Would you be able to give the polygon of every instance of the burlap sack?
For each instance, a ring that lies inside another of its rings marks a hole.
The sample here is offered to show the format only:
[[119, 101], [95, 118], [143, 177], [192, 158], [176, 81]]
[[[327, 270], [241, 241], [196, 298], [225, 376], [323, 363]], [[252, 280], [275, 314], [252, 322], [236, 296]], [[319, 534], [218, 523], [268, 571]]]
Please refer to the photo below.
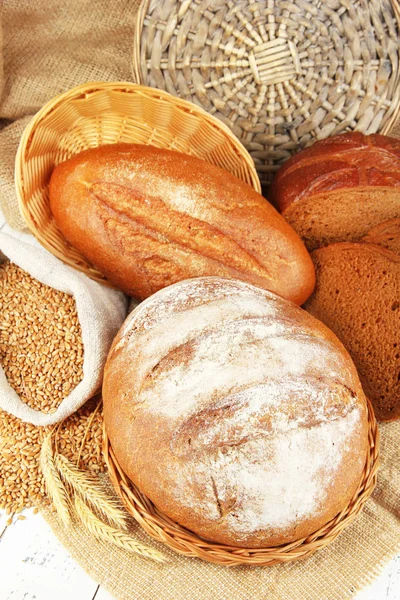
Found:
[[27, 116], [5, 127], [0, 133], [0, 208], [10, 226], [18, 230], [22, 230], [26, 229], [26, 225], [18, 209], [15, 189], [14, 176], [14, 169], [15, 157], [20, 139], [23, 131], [30, 120], [32, 116]]
[[62, 402], [53, 414], [43, 413], [30, 407], [22, 401], [8, 382], [3, 370], [0, 365], [0, 408], [34, 425], [45, 426], [61, 421], [79, 409], [100, 387], [106, 358], [112, 342], [126, 315], [127, 309], [127, 299], [122, 293], [92, 281], [85, 275], [65, 265], [51, 254], [42, 248], [25, 242], [0, 232], [0, 252], [12, 262], [19, 266], [39, 281], [58, 290], [72, 295], [75, 299], [79, 321], [81, 325], [84, 350], [83, 379]]

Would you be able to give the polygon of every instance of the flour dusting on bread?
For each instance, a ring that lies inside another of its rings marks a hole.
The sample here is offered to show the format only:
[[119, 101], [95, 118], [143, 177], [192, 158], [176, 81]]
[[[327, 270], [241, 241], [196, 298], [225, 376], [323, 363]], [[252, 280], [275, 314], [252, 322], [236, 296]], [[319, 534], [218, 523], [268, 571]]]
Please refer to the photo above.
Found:
[[190, 482], [191, 470], [174, 470], [171, 474], [176, 486], [175, 493], [182, 503], [192, 510], [206, 511], [214, 521], [225, 520], [230, 528], [244, 537], [259, 530], [280, 530], [294, 526], [301, 520], [321, 512], [327, 497], [329, 487], [343, 458], [343, 451], [348, 450], [348, 446], [361, 422], [359, 409], [355, 408], [346, 417], [324, 422], [310, 428], [301, 428], [272, 437], [256, 439], [239, 447], [230, 448], [227, 453], [222, 447], [206, 462], [199, 462], [197, 467], [207, 484], [199, 507], [199, 499]]
[[365, 460], [367, 438], [365, 401], [355, 369], [343, 347], [330, 331], [300, 308], [278, 296], [245, 283], [226, 279], [209, 277], [185, 281], [160, 291], [144, 302], [130, 315], [113, 346], [105, 376], [106, 398], [116, 388], [118, 392], [111, 411], [105, 410], [106, 424], [117, 413], [130, 425], [112, 438], [113, 448], [124, 447], [123, 467], [136, 484], [169, 516], [208, 539], [247, 546], [281, 543], [310, 533], [343, 508], [359, 483]]

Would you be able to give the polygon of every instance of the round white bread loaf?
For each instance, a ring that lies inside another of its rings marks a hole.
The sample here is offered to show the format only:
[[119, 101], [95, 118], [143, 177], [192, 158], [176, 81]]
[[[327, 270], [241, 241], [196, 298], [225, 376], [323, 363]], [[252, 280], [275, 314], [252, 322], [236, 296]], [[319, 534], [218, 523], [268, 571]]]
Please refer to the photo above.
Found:
[[353, 363], [341, 343], [324, 325], [289, 301], [246, 283], [213, 277], [183, 281], [162, 290], [143, 302], [128, 318], [114, 341], [106, 365], [103, 390], [105, 425], [117, 458], [126, 474], [166, 515], [206, 539], [229, 545], [252, 547], [276, 545], [301, 538], [317, 530], [346, 506], [359, 485], [365, 463], [367, 447], [367, 414], [365, 398]]

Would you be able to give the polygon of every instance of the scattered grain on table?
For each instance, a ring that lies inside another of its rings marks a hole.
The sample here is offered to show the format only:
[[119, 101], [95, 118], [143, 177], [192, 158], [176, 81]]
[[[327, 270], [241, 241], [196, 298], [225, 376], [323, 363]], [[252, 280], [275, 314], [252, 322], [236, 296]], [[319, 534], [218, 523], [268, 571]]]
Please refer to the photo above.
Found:
[[0, 362], [10, 385], [27, 405], [42, 412], [52, 413], [80, 382], [83, 378], [83, 347], [81, 327], [78, 318], [75, 300], [71, 295], [61, 292], [43, 284], [11, 262], [7, 261], [0, 265]]
[[[8, 514], [18, 512], [24, 508], [39, 506], [47, 502], [45, 488], [39, 465], [41, 445], [45, 436], [52, 431], [53, 427], [37, 427], [22, 421], [0, 409], [0, 508], [6, 510]], [[79, 410], [61, 424], [57, 436], [58, 451], [74, 463], [77, 461], [83, 439], [86, 434], [86, 440], [81, 454], [80, 467], [98, 473], [106, 471], [102, 455], [102, 437], [103, 419], [101, 411], [97, 411], [90, 425], [90, 421], [99, 399], [97, 398], [89, 401]]]

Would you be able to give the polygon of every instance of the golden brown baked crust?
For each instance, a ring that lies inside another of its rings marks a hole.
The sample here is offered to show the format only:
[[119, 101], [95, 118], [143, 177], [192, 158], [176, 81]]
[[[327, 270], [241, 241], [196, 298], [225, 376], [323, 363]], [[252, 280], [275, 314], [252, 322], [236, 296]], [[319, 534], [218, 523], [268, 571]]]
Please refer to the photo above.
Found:
[[111, 348], [105, 370], [103, 390], [105, 425], [118, 461], [131, 479], [165, 514], [205, 538], [225, 544], [252, 547], [276, 545], [306, 536], [323, 525], [345, 507], [358, 487], [365, 462], [367, 446], [367, 419], [365, 399], [354, 365], [338, 339], [321, 323], [293, 304], [273, 294], [239, 281], [211, 277], [184, 281], [164, 289], [142, 303], [127, 319]]
[[272, 186], [272, 196], [275, 205], [303, 240], [310, 251], [323, 246], [342, 241], [359, 241], [372, 228], [383, 221], [400, 216], [400, 140], [380, 135], [365, 136], [361, 133], [353, 132], [319, 141], [309, 148], [300, 152], [285, 163], [277, 173]]
[[400, 256], [391, 251], [372, 243], [344, 243], [330, 245], [313, 252], [312, 256], [316, 267], [317, 283], [315, 291], [305, 305], [304, 308], [327, 325], [337, 335], [349, 352], [355, 362], [365, 393], [372, 402], [378, 420], [385, 421], [400, 418]]
[[104, 146], [83, 152], [56, 167], [50, 180], [50, 202], [52, 213], [64, 237], [102, 272], [117, 287], [129, 294], [143, 299], [160, 289], [179, 280], [202, 275], [215, 275], [242, 279], [277, 293], [300, 304], [310, 295], [315, 282], [312, 261], [298, 236], [270, 204], [250, 187], [229, 173], [194, 157], [149, 146], [118, 144]]
[[306, 197], [335, 190], [363, 187], [377, 187], [400, 188], [400, 140], [386, 136], [375, 134], [367, 136], [357, 132], [350, 132], [345, 134], [334, 136], [318, 141], [310, 147], [293, 156], [280, 168], [275, 177], [272, 188], [273, 201], [280, 211], [284, 212], [293, 202], [297, 202]]

